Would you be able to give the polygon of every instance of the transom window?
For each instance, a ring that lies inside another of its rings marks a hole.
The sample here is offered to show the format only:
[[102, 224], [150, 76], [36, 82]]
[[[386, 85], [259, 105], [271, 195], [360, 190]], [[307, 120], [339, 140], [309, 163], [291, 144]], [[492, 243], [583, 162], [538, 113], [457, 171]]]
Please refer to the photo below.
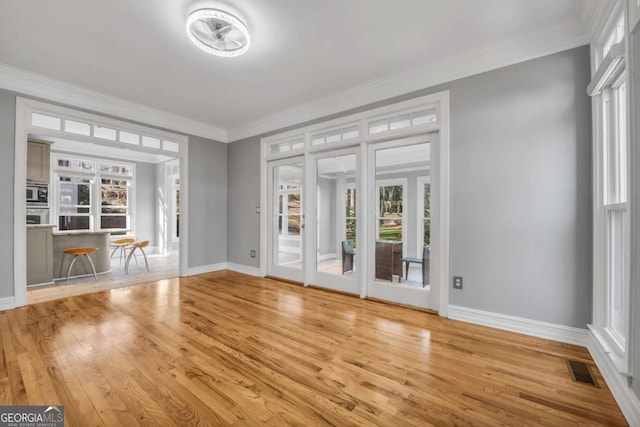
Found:
[[57, 116], [49, 113], [32, 112], [30, 124], [33, 127], [63, 134], [81, 135], [98, 140], [115, 144], [121, 144], [132, 145], [165, 152], [176, 153], [180, 153], [180, 143], [150, 135], [146, 135], [142, 132], [121, 128], [115, 126], [111, 127], [102, 125], [88, 120], [84, 121], [71, 119], [61, 115]]

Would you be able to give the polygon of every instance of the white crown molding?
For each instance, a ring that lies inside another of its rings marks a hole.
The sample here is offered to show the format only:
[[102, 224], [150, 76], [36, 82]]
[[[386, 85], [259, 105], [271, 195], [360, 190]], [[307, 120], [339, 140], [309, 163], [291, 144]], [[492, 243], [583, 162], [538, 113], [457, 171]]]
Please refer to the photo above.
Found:
[[626, 377], [620, 374], [602, 346], [592, 332], [589, 336], [588, 345], [588, 349], [593, 359], [601, 373], [607, 385], [626, 419], [631, 426], [640, 426], [640, 401], [629, 386]]
[[611, 19], [619, 14], [622, 9], [622, 2], [619, 0], [583, 0], [580, 5], [578, 12], [579, 17], [589, 31], [589, 39], [591, 43], [598, 43], [600, 37], [605, 29], [610, 23]]
[[585, 347], [587, 346], [589, 334], [588, 330], [540, 321], [490, 312], [459, 306], [449, 305], [449, 309], [448, 318], [452, 319], [522, 334]]
[[20, 94], [44, 99], [50, 101], [62, 103], [67, 105], [142, 123], [202, 137], [222, 142], [228, 142], [227, 133], [225, 129], [143, 105], [135, 103], [84, 88], [0, 63], [0, 88], [16, 92]]
[[555, 28], [531, 33], [504, 43], [457, 55], [404, 72], [371, 81], [348, 90], [266, 116], [255, 121], [228, 130], [229, 141], [234, 141], [295, 125], [344, 111], [455, 80], [532, 59], [541, 57], [587, 44], [590, 37], [583, 23], [577, 18], [573, 23]]

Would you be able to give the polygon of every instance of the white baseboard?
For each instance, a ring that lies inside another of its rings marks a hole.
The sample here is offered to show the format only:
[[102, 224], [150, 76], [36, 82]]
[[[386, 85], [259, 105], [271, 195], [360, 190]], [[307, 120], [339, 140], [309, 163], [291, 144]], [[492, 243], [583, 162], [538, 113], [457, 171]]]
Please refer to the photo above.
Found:
[[224, 263], [219, 263], [201, 266], [188, 268], [187, 271], [187, 276], [197, 275], [206, 273], [219, 271], [227, 269], [227, 262], [222, 262]]
[[260, 269], [255, 267], [248, 266], [240, 264], [231, 263], [227, 263], [227, 269], [236, 272], [254, 276], [259, 277], [264, 277]]
[[0, 311], [3, 311], [11, 309], [16, 308], [15, 299], [14, 295], [10, 297], [8, 297], [0, 298]]
[[545, 322], [490, 312], [458, 306], [449, 305], [448, 317], [452, 319], [509, 331], [565, 343], [587, 347], [589, 335], [588, 330]]
[[326, 253], [328, 254], [319, 255], [318, 258], [319, 261], [323, 261], [331, 259], [337, 259], [337, 257], [336, 253]]
[[596, 364], [616, 401], [630, 426], [640, 426], [640, 401], [629, 386], [626, 377], [620, 374], [598, 340], [593, 333], [590, 332], [587, 347], [593, 359]]
[[284, 246], [279, 246], [278, 249], [279, 252], [288, 253], [299, 254], [301, 253], [301, 249], [300, 247]]

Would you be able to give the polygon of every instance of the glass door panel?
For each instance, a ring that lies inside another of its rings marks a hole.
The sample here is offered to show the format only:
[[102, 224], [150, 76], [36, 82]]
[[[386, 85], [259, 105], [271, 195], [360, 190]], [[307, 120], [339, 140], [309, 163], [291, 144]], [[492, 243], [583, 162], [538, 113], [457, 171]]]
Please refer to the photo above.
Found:
[[315, 204], [309, 212], [316, 212], [313, 219], [315, 227], [315, 243], [312, 247], [315, 251], [315, 268], [312, 277], [313, 284], [355, 294], [360, 294], [358, 278], [359, 269], [358, 232], [358, 153], [354, 148], [315, 155], [313, 162], [313, 187], [316, 193], [314, 199]]
[[[418, 204], [418, 225], [417, 223], [418, 233], [416, 254], [423, 254], [424, 258], [430, 260], [430, 253], [422, 253], [425, 251], [430, 252], [431, 232], [431, 176], [422, 176], [417, 178]], [[430, 284], [430, 275], [431, 269], [430, 262], [423, 266], [424, 274], [423, 287], [428, 287]], [[409, 275], [405, 275], [409, 281], [413, 278]]]
[[304, 250], [304, 219], [303, 198], [304, 164], [302, 158], [295, 158], [284, 161], [273, 162], [269, 164], [269, 223], [271, 229], [269, 235], [270, 239], [269, 246], [271, 250], [269, 257], [269, 275], [302, 282], [304, 278], [303, 272]]
[[428, 180], [431, 173], [431, 156], [429, 143], [416, 143], [404, 145], [397, 144], [375, 150], [374, 166], [375, 170], [375, 256], [374, 260], [375, 280], [381, 283], [422, 288], [429, 284], [429, 271], [430, 193]]

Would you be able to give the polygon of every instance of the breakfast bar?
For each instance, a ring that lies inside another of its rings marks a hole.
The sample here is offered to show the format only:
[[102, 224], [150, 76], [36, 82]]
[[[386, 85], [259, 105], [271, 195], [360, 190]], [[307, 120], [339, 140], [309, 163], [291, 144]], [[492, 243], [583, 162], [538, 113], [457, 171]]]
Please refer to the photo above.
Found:
[[[105, 273], [111, 271], [110, 252], [110, 239], [111, 235], [110, 230], [95, 231], [77, 230], [72, 231], [53, 231], [53, 264], [54, 280], [65, 279], [68, 267], [73, 257], [63, 253], [66, 249], [78, 247], [93, 247], [98, 249], [89, 255], [95, 266], [96, 274]], [[71, 277], [90, 275], [94, 275], [88, 260], [79, 257], [74, 265], [71, 273]]]

